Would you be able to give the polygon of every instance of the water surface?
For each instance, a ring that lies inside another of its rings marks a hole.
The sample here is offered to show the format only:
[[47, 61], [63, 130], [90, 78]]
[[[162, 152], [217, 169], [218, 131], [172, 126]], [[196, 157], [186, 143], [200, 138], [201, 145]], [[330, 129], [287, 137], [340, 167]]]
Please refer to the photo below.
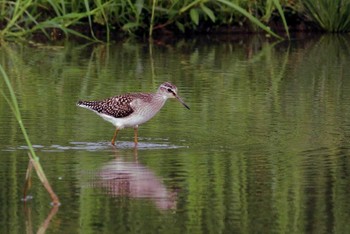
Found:
[[[47, 176], [62, 204], [55, 210], [50, 205], [50, 198], [34, 173], [30, 199], [25, 205], [21, 199], [28, 159], [25, 141], [5, 99], [0, 96], [0, 213], [0, 233], [36, 232], [41, 228], [46, 228], [48, 233], [267, 233], [350, 233], [350, 203], [350, 159], [350, 42], [348, 37], [324, 36], [317, 38], [296, 38], [290, 42], [270, 42], [260, 37], [248, 37], [240, 39], [197, 39], [163, 43], [120, 42], [109, 46], [66, 43], [62, 46], [37, 48], [20, 45], [8, 45], [0, 48], [0, 60], [10, 78], [18, 97], [24, 123]], [[178, 85], [179, 94], [192, 109], [188, 110], [175, 100], [169, 100], [157, 116], [139, 128], [139, 147], [134, 149], [132, 129], [124, 129], [118, 134], [117, 150], [109, 145], [115, 128], [93, 113], [74, 105], [78, 99], [100, 99], [126, 92], [153, 92], [166, 80]], [[4, 82], [0, 80], [0, 89], [7, 93]]]

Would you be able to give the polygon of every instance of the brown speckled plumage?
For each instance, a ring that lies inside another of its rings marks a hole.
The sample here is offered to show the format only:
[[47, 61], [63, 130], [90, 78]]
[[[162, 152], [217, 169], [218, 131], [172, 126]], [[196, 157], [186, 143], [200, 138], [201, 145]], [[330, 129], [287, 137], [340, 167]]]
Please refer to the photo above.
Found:
[[130, 105], [130, 102], [138, 95], [132, 94], [123, 94], [125, 95], [121, 95], [105, 99], [106, 100], [98, 101], [79, 101], [78, 104], [80, 106], [84, 106], [91, 110], [117, 118], [121, 118], [126, 117], [133, 113], [134, 111]]
[[113, 145], [116, 137], [119, 130], [125, 127], [133, 127], [135, 130], [135, 145], [137, 142], [137, 131], [138, 125], [145, 123], [155, 115], [163, 106], [168, 98], [175, 98], [183, 104], [186, 108], [190, 109], [177, 94], [177, 87], [169, 82], [164, 82], [158, 89], [157, 93], [132, 93], [124, 94], [112, 97], [99, 101], [78, 101], [77, 105], [93, 111], [102, 117], [102, 118], [116, 126], [116, 131], [112, 140]]

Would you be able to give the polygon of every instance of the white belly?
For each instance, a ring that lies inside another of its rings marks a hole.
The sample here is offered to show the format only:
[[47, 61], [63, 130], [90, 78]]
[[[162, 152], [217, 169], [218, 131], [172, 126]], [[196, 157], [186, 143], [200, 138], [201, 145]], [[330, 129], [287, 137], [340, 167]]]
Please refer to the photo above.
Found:
[[111, 123], [119, 129], [121, 129], [127, 127], [137, 127], [142, 124], [146, 122], [155, 116], [163, 106], [164, 105], [167, 98], [163, 96], [157, 96], [151, 101], [153, 102], [146, 102], [140, 99], [136, 99], [129, 104], [133, 108], [134, 112], [128, 116], [127, 117], [119, 118], [115, 118], [111, 116], [101, 113], [95, 112], [105, 120]]
[[129, 127], [136, 127], [148, 121], [152, 118], [157, 114], [159, 110], [155, 110], [149, 111], [148, 111], [147, 107], [146, 110], [138, 111], [133, 113], [129, 116], [122, 118], [115, 118], [105, 114], [100, 113], [96, 113], [100, 116], [105, 120], [111, 123], [118, 128], [121, 129]]

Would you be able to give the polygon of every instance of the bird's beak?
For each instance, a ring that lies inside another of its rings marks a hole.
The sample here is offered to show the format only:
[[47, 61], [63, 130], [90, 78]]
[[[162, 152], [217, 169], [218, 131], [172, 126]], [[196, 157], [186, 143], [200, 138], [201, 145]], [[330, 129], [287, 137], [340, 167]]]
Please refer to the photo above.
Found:
[[175, 96], [178, 101], [185, 107], [190, 110], [189, 106], [178, 96], [177, 95]]

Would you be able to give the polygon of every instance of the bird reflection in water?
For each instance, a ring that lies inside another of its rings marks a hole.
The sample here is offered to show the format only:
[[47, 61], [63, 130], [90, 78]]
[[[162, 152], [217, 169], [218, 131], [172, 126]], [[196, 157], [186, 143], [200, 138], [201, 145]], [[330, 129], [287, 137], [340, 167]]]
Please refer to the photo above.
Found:
[[164, 184], [161, 178], [158, 177], [153, 171], [141, 164], [136, 160], [133, 162], [124, 161], [119, 157], [109, 162], [103, 167], [99, 173], [99, 180], [94, 183], [106, 189], [109, 195], [116, 196], [124, 196], [136, 199], [145, 199], [153, 201], [159, 210], [172, 210], [176, 208], [176, 199], [177, 195], [175, 191], [170, 191]]

